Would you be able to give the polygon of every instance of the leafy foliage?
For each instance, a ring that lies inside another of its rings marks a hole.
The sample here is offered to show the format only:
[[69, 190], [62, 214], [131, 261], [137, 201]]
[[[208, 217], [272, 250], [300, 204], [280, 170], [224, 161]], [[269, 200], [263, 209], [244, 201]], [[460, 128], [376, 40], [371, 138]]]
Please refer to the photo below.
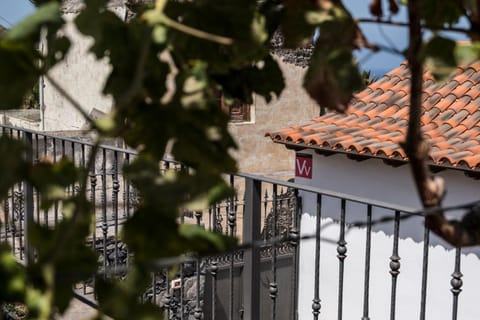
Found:
[[440, 28], [446, 24], [450, 25], [457, 23], [464, 12], [462, 6], [456, 1], [450, 0], [446, 1], [424, 0], [422, 3], [422, 8], [423, 18], [428, 26], [435, 28]]
[[[68, 39], [58, 34], [57, 32], [64, 22], [60, 13], [60, 5], [53, 1], [40, 6], [32, 16], [16, 25], [0, 38], [0, 67], [3, 71], [0, 75], [0, 91], [8, 94], [0, 95], [0, 108], [8, 108], [17, 107], [21, 105], [25, 96], [36, 84], [43, 68], [50, 68], [64, 56], [68, 50], [69, 46]], [[49, 52], [46, 56], [42, 58], [36, 48], [41, 35], [42, 28], [48, 28], [48, 32], [45, 36], [46, 44], [49, 48]]]
[[[183, 210], [202, 210], [218, 200], [232, 195], [232, 191], [222, 178], [222, 173], [236, 171], [236, 164], [229, 151], [237, 147], [228, 130], [228, 117], [218, 105], [216, 94], [220, 89], [226, 97], [251, 103], [253, 93], [270, 101], [281, 94], [285, 86], [281, 70], [270, 52], [270, 40], [280, 28], [289, 47], [309, 43], [317, 27], [320, 31], [314, 54], [304, 82], [307, 92], [323, 107], [343, 111], [354, 93], [365, 84], [351, 51], [367, 44], [356, 22], [340, 0], [303, 1], [283, 0], [238, 0], [158, 1], [138, 9], [138, 15], [127, 23], [107, 9], [107, 0], [86, 0], [84, 9], [75, 19], [77, 30], [94, 40], [90, 50], [97, 58], [105, 60], [111, 67], [103, 92], [112, 96], [114, 103], [113, 113], [96, 122], [93, 130], [99, 137], [118, 137], [140, 152], [124, 169], [124, 173], [140, 192], [141, 200], [134, 214], [126, 222], [122, 232], [123, 239], [134, 256], [133, 262], [124, 279], [119, 281], [98, 275], [95, 288], [101, 311], [118, 319], [161, 319], [161, 309], [137, 299], [150, 281], [148, 266], [152, 260], [190, 252], [203, 253], [219, 252], [234, 247], [235, 239], [209, 233], [197, 226], [178, 225], [178, 215]], [[61, 201], [64, 219], [53, 228], [35, 224], [28, 229], [29, 242], [36, 250], [35, 260], [26, 267], [20, 267], [6, 245], [0, 245], [0, 302], [24, 302], [28, 307], [30, 318], [50, 319], [55, 312], [64, 312], [72, 296], [71, 288], [74, 283], [88, 279], [97, 269], [97, 255], [83, 243], [89, 232], [94, 213], [86, 195], [87, 171], [66, 160], [53, 164], [43, 160], [33, 164], [26, 161], [28, 149], [19, 141], [2, 136], [0, 140], [0, 199], [5, 199], [8, 189], [15, 183], [27, 181], [40, 193], [42, 209]], [[38, 1], [37, 12], [0, 37], [0, 109], [18, 106], [40, 76], [45, 74], [68, 54], [70, 43], [61, 30], [65, 25], [58, 1]], [[436, 35], [424, 47], [420, 58], [431, 62], [440, 77], [460, 60], [478, 56], [478, 45], [467, 46], [460, 51], [452, 40]], [[464, 14], [478, 12], [468, 0], [461, 11], [456, 1], [424, 1], [422, 20], [435, 29], [454, 23]], [[159, 162], [165, 154], [167, 145], [171, 145], [171, 154], [189, 169], [160, 173]], [[382, 17], [381, 1], [373, 1], [371, 8], [375, 16]], [[48, 48], [48, 52], [40, 53], [35, 49], [40, 38]], [[398, 12], [397, 1], [389, 0], [389, 9], [392, 14]], [[63, 190], [80, 185], [79, 192], [69, 196]], [[95, 147], [89, 160], [95, 159]]]
[[454, 69], [457, 64], [456, 58], [454, 54], [455, 46], [455, 42], [450, 39], [438, 36], [435, 36], [426, 43], [424, 47], [424, 54], [426, 58], [426, 62], [427, 66], [432, 72], [434, 76], [438, 79], [442, 79], [448, 76]]

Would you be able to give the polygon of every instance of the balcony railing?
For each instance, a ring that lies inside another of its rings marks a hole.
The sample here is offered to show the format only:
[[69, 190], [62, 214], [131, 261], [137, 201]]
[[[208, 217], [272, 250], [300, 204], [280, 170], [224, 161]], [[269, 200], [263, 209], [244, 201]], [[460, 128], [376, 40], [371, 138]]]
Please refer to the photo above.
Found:
[[[246, 174], [235, 174], [224, 177], [236, 191], [235, 196], [202, 212], [185, 212], [181, 218], [182, 222], [201, 225], [210, 230], [236, 236], [240, 239], [239, 249], [223, 255], [166, 261], [152, 274], [152, 285], [142, 297], [161, 306], [169, 319], [291, 319], [322, 319], [325, 311], [327, 318], [350, 319], [351, 304], [362, 305], [355, 317], [367, 320], [372, 316], [372, 295], [372, 282], [375, 277], [373, 260], [380, 258], [372, 255], [374, 227], [378, 224], [388, 225], [390, 256], [379, 263], [385, 266], [389, 281], [382, 284], [389, 289], [389, 297], [382, 300], [385, 318], [396, 319], [400, 304], [397, 293], [402, 271], [400, 245], [403, 240], [400, 232], [404, 219], [415, 215], [420, 222], [424, 216], [413, 209], [287, 182]], [[136, 157], [134, 151], [102, 144], [90, 173], [88, 193], [95, 210], [95, 227], [87, 241], [99, 254], [99, 272], [124, 270], [130, 259], [128, 249], [119, 237], [123, 222], [132, 215], [138, 199], [137, 192], [122, 174], [122, 166]], [[20, 262], [33, 258], [25, 231], [29, 223], [35, 222], [52, 227], [62, 220], [62, 210], [60, 202], [48, 210], [41, 210], [36, 191], [22, 182], [12, 188], [3, 204], [2, 225], [0, 240], [10, 244]], [[32, 161], [48, 158], [54, 162], [64, 157], [70, 158], [76, 165], [83, 166], [93, 146], [90, 142], [11, 127], [3, 126], [0, 133], [26, 141], [32, 148]], [[429, 230], [425, 229], [420, 262], [413, 266], [421, 276], [419, 286], [418, 317], [426, 320], [428, 313], [428, 278], [436, 266], [429, 266]], [[463, 255], [458, 247], [452, 265], [450, 281], [451, 300], [450, 317], [456, 320], [459, 314], [459, 298], [463, 288], [461, 265]], [[362, 278], [355, 289], [360, 293], [353, 298], [345, 289], [350, 255], [361, 255], [362, 264], [355, 264], [356, 271]], [[93, 283], [85, 282], [75, 288], [77, 298], [95, 307]], [[347, 239], [353, 227], [363, 234], [362, 252], [353, 253]], [[183, 170], [182, 164], [165, 159], [161, 164], [162, 169]], [[165, 269], [171, 262], [180, 266], [176, 279], [171, 279]], [[313, 226], [305, 227], [305, 212], [311, 212]], [[334, 286], [321, 283], [325, 277], [334, 279]], [[309, 310], [305, 310], [303, 297], [309, 297]], [[331, 256], [325, 254], [332, 245], [336, 248]], [[66, 191], [73, 194], [78, 191], [75, 186]], [[335, 230], [328, 230], [334, 224]]]

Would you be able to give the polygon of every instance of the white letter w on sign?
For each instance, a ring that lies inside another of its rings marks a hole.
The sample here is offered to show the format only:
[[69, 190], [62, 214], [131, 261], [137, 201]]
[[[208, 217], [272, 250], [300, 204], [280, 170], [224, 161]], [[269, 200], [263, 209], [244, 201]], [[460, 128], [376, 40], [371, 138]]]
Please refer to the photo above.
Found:
[[302, 155], [298, 154], [296, 158], [296, 176], [299, 177], [311, 179], [312, 177], [312, 159], [310, 155]]

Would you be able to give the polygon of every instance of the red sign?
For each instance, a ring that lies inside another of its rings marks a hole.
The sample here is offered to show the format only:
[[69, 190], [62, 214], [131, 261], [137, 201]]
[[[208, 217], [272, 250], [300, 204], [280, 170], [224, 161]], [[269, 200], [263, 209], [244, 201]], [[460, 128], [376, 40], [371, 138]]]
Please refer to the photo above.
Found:
[[312, 167], [312, 155], [308, 154], [301, 154], [297, 153], [296, 155], [295, 166], [295, 176], [310, 179], [312, 178], [313, 165]]

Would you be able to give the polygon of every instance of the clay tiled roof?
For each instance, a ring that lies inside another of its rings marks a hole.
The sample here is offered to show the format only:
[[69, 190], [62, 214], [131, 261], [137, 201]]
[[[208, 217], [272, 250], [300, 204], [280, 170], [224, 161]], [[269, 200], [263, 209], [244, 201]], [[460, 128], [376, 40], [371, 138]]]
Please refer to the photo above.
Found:
[[[314, 119], [308, 125], [296, 126], [267, 134], [274, 142], [283, 143], [294, 148], [313, 148], [320, 152], [340, 152], [365, 157], [376, 157], [404, 161], [408, 160], [399, 143], [404, 140], [408, 121], [409, 93], [409, 73], [407, 65], [404, 64], [393, 70], [355, 96], [346, 114], [330, 113]], [[449, 80], [438, 84], [428, 73], [424, 73], [423, 105], [421, 122], [423, 133], [431, 145], [430, 159], [434, 165], [480, 170], [480, 61], [458, 68]]]

